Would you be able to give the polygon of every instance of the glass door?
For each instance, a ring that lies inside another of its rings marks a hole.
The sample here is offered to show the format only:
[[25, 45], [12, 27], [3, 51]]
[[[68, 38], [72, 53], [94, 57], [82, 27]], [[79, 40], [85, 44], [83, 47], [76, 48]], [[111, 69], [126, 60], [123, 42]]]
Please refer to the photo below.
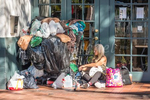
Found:
[[148, 29], [149, 23], [148, 19], [149, 11], [148, 13], [149, 5], [148, 7], [149, 3], [148, 0], [115, 0], [115, 62], [116, 64], [121, 62], [124, 65], [129, 69], [130, 73], [132, 73], [133, 77], [133, 81], [150, 81], [150, 79], [146, 78], [147, 75], [150, 74], [150, 70], [149, 70], [148, 66], [150, 62], [149, 61], [148, 55], [149, 55], [148, 51], [149, 39], [148, 41], [149, 34], [148, 36], [149, 31]]
[[[94, 16], [97, 14], [99, 14], [99, 7], [98, 9], [99, 5], [99, 0], [71, 0], [71, 18], [76, 19], [81, 19], [85, 21], [86, 27], [84, 31], [84, 36], [83, 40], [81, 40], [78, 57], [78, 65], [80, 65], [91, 62], [93, 55], [93, 48], [95, 43], [98, 42], [99, 42], [98, 26], [98, 22], [99, 20], [98, 16]], [[97, 22], [95, 21], [96, 19], [97, 21]]]
[[98, 0], [38, 0], [38, 2], [35, 0], [34, 1], [34, 8], [33, 17], [36, 16], [53, 17], [57, 17], [61, 19], [62, 20], [76, 19], [80, 19], [85, 21], [86, 27], [84, 31], [84, 37], [82, 41], [81, 39], [80, 47], [78, 64], [80, 65], [83, 64], [90, 62], [93, 55], [93, 47], [95, 43], [99, 43], [99, 7], [100, 1]]

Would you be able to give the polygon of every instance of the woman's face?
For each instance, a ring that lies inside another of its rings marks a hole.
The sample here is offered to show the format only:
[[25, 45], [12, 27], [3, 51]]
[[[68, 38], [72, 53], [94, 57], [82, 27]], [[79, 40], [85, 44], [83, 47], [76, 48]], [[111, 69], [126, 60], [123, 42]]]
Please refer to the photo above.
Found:
[[98, 52], [96, 48], [94, 48], [94, 55], [98, 55]]

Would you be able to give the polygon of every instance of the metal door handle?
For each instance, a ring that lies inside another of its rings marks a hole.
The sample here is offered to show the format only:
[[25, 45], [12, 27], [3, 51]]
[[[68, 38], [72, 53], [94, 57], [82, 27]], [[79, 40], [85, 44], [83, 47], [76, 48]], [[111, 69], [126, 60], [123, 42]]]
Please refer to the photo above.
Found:
[[96, 37], [93, 38], [96, 40], [100, 39], [96, 36]]
[[97, 29], [95, 29], [96, 34], [99, 30]]

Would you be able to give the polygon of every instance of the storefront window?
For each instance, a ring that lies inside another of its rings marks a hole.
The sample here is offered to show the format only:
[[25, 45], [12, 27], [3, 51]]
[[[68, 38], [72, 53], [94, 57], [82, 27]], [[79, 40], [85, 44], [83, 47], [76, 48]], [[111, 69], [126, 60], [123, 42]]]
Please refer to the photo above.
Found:
[[116, 39], [115, 42], [115, 54], [130, 54], [130, 40], [126, 39]]
[[148, 20], [148, 6], [146, 5], [139, 5], [141, 6], [137, 5], [134, 5], [132, 11], [133, 12], [132, 15], [132, 19], [135, 20]]
[[130, 56], [116, 56], [115, 59], [115, 63], [116, 63], [115, 67], [126, 66], [130, 72]]
[[133, 0], [133, 3], [148, 3], [148, 0]]
[[116, 5], [115, 8], [115, 20], [130, 20], [131, 19], [130, 14], [131, 16], [131, 6], [129, 5]]
[[[123, 58], [125, 62], [129, 69], [132, 69], [131, 72], [133, 71], [142, 72], [147, 71], [148, 67], [148, 30], [148, 0], [115, 0], [115, 56], [116, 56], [115, 60], [117, 65], [117, 61], [119, 61], [123, 62], [122, 60]], [[127, 64], [131, 62], [133, 63], [131, 64]]]
[[131, 31], [131, 27], [130, 22], [115, 22], [115, 36], [118, 37], [130, 37]]
[[115, 0], [116, 3], [130, 3], [130, 0]]
[[132, 25], [132, 36], [135, 37], [143, 37], [147, 38], [148, 36], [148, 23], [146, 22], [133, 22]]
[[138, 57], [133, 57], [132, 71], [136, 71], [140, 72], [147, 71], [148, 67], [148, 57], [139, 56], [141, 57], [136, 56]]
[[94, 6], [90, 5], [86, 5], [85, 7], [84, 5], [84, 19], [87, 20], [94, 20]]

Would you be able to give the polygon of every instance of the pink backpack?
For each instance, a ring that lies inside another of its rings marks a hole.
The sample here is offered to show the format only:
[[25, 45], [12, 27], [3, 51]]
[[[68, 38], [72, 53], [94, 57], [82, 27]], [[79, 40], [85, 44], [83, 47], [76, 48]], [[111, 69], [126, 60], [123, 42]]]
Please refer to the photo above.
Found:
[[106, 71], [106, 87], [122, 87], [123, 86], [122, 77], [120, 73], [120, 69], [118, 68], [113, 69], [115, 68], [107, 68]]

